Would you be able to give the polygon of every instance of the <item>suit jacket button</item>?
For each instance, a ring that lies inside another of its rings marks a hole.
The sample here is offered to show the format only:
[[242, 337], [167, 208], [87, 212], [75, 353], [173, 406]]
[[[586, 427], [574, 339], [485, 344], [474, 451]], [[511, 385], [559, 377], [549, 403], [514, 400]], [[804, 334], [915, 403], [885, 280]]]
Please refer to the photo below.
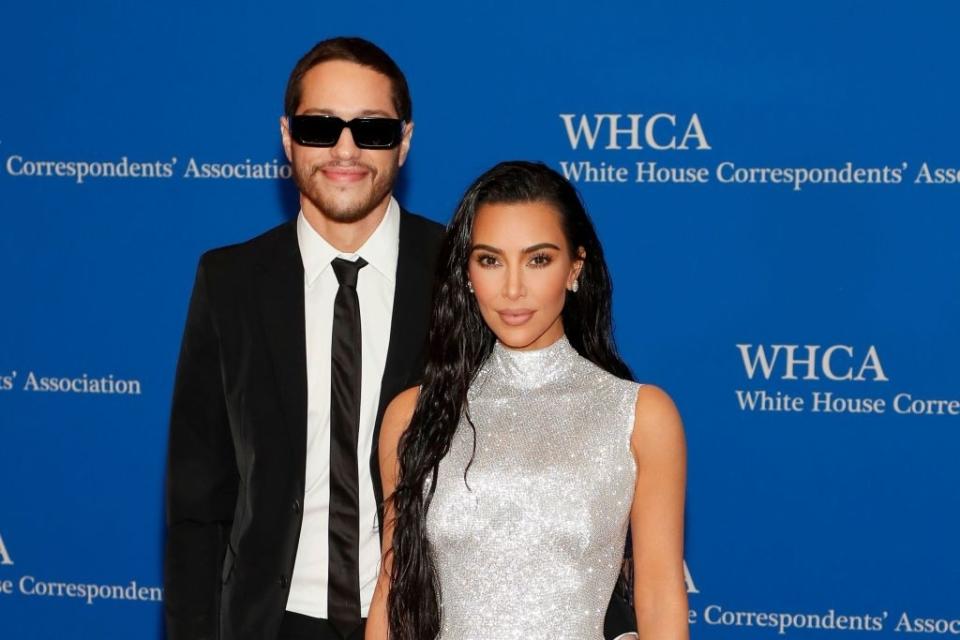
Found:
[[301, 505], [299, 499], [295, 499], [293, 503], [292, 508], [293, 512], [299, 514], [301, 511]]
[[288, 579], [285, 575], [281, 575], [278, 581], [282, 589], [286, 589], [289, 585]]

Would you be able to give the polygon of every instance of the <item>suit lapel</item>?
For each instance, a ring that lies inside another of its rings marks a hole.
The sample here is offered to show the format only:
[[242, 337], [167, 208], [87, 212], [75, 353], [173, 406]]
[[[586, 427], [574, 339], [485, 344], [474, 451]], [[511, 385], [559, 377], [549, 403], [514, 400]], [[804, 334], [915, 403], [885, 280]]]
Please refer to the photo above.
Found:
[[294, 466], [302, 483], [305, 471], [307, 404], [307, 383], [304, 300], [304, 273], [294, 222], [282, 227], [270, 255], [265, 256], [262, 271], [256, 283], [257, 293], [266, 341], [269, 348], [290, 444]]
[[432, 275], [425, 262], [421, 246], [405, 216], [401, 216], [398, 260], [389, 344], [379, 399], [380, 414], [376, 426], [377, 430], [383, 410], [390, 401], [411, 382], [412, 366], [420, 360], [424, 345], [418, 338], [423, 335], [425, 327], [420, 312], [429, 305]]

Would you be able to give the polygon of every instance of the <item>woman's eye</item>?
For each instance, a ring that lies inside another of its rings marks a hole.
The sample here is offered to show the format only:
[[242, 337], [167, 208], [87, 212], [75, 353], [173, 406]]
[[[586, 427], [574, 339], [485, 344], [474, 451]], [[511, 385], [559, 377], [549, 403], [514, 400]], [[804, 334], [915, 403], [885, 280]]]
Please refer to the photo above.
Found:
[[545, 267], [551, 263], [551, 257], [545, 254], [535, 254], [531, 259], [530, 264], [535, 267]]
[[492, 267], [497, 265], [498, 261], [496, 257], [492, 255], [486, 254], [480, 254], [477, 259], [478, 264], [482, 267]]

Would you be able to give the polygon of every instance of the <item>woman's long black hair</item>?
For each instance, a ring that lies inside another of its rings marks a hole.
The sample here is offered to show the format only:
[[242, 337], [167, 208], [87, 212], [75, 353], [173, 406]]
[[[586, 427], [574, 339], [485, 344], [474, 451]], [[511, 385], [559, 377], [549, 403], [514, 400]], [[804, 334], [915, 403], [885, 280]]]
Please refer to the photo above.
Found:
[[[467, 288], [467, 272], [474, 221], [480, 205], [497, 203], [546, 202], [557, 210], [573, 260], [581, 246], [586, 253], [577, 293], [568, 292], [561, 319], [569, 342], [579, 354], [618, 377], [632, 379], [631, 371], [618, 355], [613, 337], [611, 307], [612, 285], [597, 235], [574, 187], [558, 173], [543, 164], [517, 161], [500, 163], [481, 175], [466, 191], [448, 227], [447, 235], [438, 259], [425, 372], [412, 419], [398, 446], [399, 476], [393, 497], [394, 521], [388, 615], [391, 640], [433, 640], [440, 630], [439, 588], [426, 531], [426, 517], [435, 488], [439, 461], [446, 455], [462, 414], [467, 413], [467, 392], [471, 382], [491, 352], [496, 338], [483, 320], [473, 295]], [[430, 490], [424, 491], [426, 479], [430, 478]]]

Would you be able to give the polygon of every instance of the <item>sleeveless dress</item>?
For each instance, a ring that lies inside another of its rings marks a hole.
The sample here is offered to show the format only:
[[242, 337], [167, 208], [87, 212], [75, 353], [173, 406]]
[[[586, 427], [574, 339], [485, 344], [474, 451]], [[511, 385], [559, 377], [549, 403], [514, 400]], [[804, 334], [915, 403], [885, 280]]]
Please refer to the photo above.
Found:
[[[630, 448], [638, 384], [615, 377], [585, 359], [563, 337], [554, 344], [536, 351], [514, 351], [497, 344], [468, 392], [468, 410], [477, 434], [462, 417], [449, 451], [439, 466], [436, 490], [427, 514], [426, 527], [439, 581], [441, 605], [441, 640], [525, 640], [538, 639], [603, 640], [603, 620], [620, 570], [637, 470]], [[473, 453], [474, 459], [464, 479], [464, 472]]]

